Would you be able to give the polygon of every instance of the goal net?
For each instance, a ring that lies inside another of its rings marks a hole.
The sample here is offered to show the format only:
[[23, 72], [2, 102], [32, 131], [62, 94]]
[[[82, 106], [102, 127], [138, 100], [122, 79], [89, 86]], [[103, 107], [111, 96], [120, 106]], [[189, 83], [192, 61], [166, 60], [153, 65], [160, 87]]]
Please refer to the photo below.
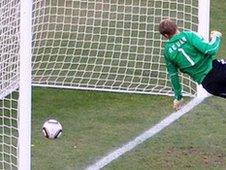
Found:
[[[33, 3], [27, 3], [27, 0], [20, 1], [18, 0], [0, 0], [0, 169], [8, 170], [21, 169], [27, 169], [30, 165], [30, 107], [31, 99], [30, 95], [31, 77], [31, 11], [32, 7], [30, 7], [30, 29], [26, 29], [26, 22], [29, 26], [29, 18], [24, 18], [23, 15], [29, 15], [29, 8], [22, 9], [22, 6], [27, 6]], [[21, 160], [26, 161], [25, 165]], [[21, 46], [24, 44], [29, 43], [25, 46]], [[28, 59], [30, 63], [25, 61]], [[23, 70], [26, 66], [26, 71]], [[25, 51], [27, 54], [23, 55]], [[29, 34], [30, 36], [30, 42], [29, 39]]]
[[19, 76], [18, 72], [19, 64], [18, 66], [19, 56], [18, 57], [19, 49], [19, 13], [19, 5], [18, 1], [1, 1], [0, 4], [0, 110], [0, 169], [12, 169], [17, 167], [17, 152], [18, 126], [17, 122], [18, 112], [18, 93], [17, 89], [19, 85]]
[[[30, 169], [30, 147], [31, 137], [30, 133], [31, 125], [31, 92], [31, 63], [33, 67], [32, 72], [32, 76], [33, 85], [53, 87], [122, 92], [168, 95], [172, 95], [171, 87], [167, 75], [162, 55], [162, 38], [158, 32], [158, 24], [163, 18], [168, 17], [175, 19], [181, 29], [190, 29], [195, 31], [200, 30], [200, 14], [208, 19], [208, 11], [200, 13], [200, 7], [206, 8], [206, 0], [85, 0], [0, 0], [0, 169]], [[197, 94], [196, 85], [189, 77], [181, 75], [181, 79], [184, 95], [193, 96]], [[201, 24], [202, 28], [208, 27], [208, 25]], [[31, 50], [32, 52], [32, 64], [31, 61]], [[200, 1], [204, 4], [200, 6]]]
[[[158, 24], [164, 17], [169, 17], [177, 21], [179, 28], [184, 29], [198, 30], [198, 0], [148, 0], [72, 0], [68, 1], [56, 0], [39, 0], [35, 2], [33, 14], [33, 84], [37, 86], [44, 86], [93, 90], [113, 91], [139, 93], [168, 95], [172, 95], [171, 85], [167, 76], [162, 54], [162, 38], [158, 31]], [[196, 84], [188, 77], [181, 75], [181, 79], [184, 95], [193, 96], [196, 94]]]

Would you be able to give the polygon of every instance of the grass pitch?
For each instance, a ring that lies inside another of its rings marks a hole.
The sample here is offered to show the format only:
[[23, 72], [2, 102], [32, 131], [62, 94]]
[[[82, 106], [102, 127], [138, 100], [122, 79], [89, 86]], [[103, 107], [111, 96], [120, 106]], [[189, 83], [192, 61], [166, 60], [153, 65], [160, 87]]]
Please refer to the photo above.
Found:
[[[172, 110], [171, 105], [171, 99], [168, 97], [162, 97], [142, 95], [106, 93], [102, 92], [82, 91], [68, 90], [50, 89], [34, 88], [33, 93], [33, 145], [32, 149], [33, 161], [33, 169], [82, 169], [86, 166], [91, 163], [99, 157], [104, 155], [112, 150], [117, 148], [144, 130], [149, 128], [167, 115]], [[42, 136], [41, 129], [42, 125], [47, 118], [54, 118], [60, 121], [64, 127], [62, 136], [56, 140], [49, 140]]]
[[224, 107], [225, 100], [218, 98], [212, 97], [207, 99], [200, 105], [191, 112], [183, 116], [183, 117], [156, 136], [122, 157], [122, 158], [115, 161], [105, 168], [106, 170], [115, 169], [119, 170], [128, 169], [138, 170], [142, 169], [144, 170], [151, 169], [174, 169], [172, 170], [191, 169], [205, 170], [208, 169], [226, 169], [226, 138], [225, 134], [226, 124], [226, 107]]
[[[168, 97], [140, 95], [109, 93], [86, 91], [34, 88], [33, 93], [32, 132], [32, 170], [67, 170], [82, 169], [107, 153], [117, 148], [153, 125], [157, 123], [173, 111], [171, 107], [172, 98]], [[132, 170], [163, 169], [174, 169], [178, 170], [185, 169], [226, 169], [226, 111], [225, 100], [217, 97], [210, 97], [197, 107], [150, 140], [147, 141], [130, 152], [124, 155], [104, 168], [107, 170], [123, 170], [128, 169]], [[226, 2], [221, 0], [216, 0], [211, 2], [211, 28], [219, 30], [226, 36], [225, 10]], [[56, 140], [49, 140], [44, 137], [41, 132], [41, 128], [44, 121], [49, 118], [55, 118], [61, 122], [64, 128], [62, 136]], [[219, 56], [226, 56], [226, 44], [223, 38], [223, 44]]]

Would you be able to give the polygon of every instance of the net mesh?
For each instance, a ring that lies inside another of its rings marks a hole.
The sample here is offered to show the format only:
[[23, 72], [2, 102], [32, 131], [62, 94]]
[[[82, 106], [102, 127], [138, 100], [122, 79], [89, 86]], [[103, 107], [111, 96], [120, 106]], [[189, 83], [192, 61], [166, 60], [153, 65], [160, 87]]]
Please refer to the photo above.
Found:
[[17, 169], [18, 149], [17, 143], [18, 139], [18, 92], [17, 90], [19, 86], [19, 71], [18, 73], [19, 65], [19, 36], [20, 8], [19, 6], [20, 4], [18, 0], [6, 0], [0, 2], [0, 169]]
[[[47, 86], [73, 88], [98, 90], [121, 91], [138, 93], [159, 94], [172, 94], [171, 89], [161, 52], [162, 48], [161, 44], [162, 40], [158, 30], [158, 25], [161, 19], [167, 16], [177, 20], [179, 27], [192, 30], [197, 31], [198, 15], [198, 0], [183, 0], [179, 1], [173, 0], [154, 0], [150, 1], [144, 0], [77, 0], [67, 1], [55, 0], [36, 1], [33, 13], [33, 29], [34, 33], [33, 40], [33, 84]], [[193, 95], [197, 92], [195, 83], [185, 76], [182, 76], [183, 90], [186, 95]]]
[[[33, 57], [33, 85], [69, 88], [111, 91], [141, 93], [153, 94], [172, 95], [171, 87], [167, 75], [162, 55], [162, 39], [158, 32], [158, 24], [164, 17], [170, 17], [177, 21], [179, 28], [188, 29], [197, 31], [198, 25], [198, 0], [149, 0], [69, 0], [65, 1], [61, 0], [33, 0], [33, 39], [32, 43]], [[18, 124], [19, 116], [18, 112], [19, 86], [19, 49], [20, 0], [2, 0], [0, 4], [0, 98], [0, 169], [17, 169], [18, 155]], [[188, 77], [181, 75], [184, 94], [190, 96], [196, 94], [196, 84]]]

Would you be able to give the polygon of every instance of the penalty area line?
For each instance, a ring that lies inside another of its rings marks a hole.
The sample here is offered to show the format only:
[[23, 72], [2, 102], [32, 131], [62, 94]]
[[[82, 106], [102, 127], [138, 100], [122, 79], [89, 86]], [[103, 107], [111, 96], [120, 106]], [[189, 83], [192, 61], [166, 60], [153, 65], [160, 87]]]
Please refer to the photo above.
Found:
[[94, 163], [94, 164], [87, 167], [86, 170], [98, 170], [104, 167], [127, 152], [131, 150], [137, 146], [161, 131], [162, 130], [171, 124], [199, 104], [206, 98], [204, 97], [197, 97], [193, 99], [180, 110], [172, 113], [164, 119], [149, 129], [138, 136], [134, 139], [125, 144], [121, 147], [108, 154], [99, 160]]

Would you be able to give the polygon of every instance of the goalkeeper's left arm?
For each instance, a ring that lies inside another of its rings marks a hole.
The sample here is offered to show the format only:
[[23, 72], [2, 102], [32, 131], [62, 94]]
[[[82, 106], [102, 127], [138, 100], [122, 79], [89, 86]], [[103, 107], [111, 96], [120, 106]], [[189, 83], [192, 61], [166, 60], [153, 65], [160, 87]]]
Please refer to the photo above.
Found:
[[171, 83], [172, 84], [172, 88], [174, 93], [174, 97], [173, 108], [177, 110], [179, 110], [183, 105], [183, 101], [182, 90], [179, 78], [178, 72], [176, 67], [169, 61], [168, 60], [166, 55], [165, 54], [165, 59], [167, 70], [169, 74]]
[[173, 74], [175, 75], [170, 76], [171, 81], [173, 90], [174, 90], [174, 95], [173, 108], [176, 110], [182, 109], [180, 108], [184, 105], [183, 98], [181, 90], [181, 85], [180, 83], [178, 74]]

